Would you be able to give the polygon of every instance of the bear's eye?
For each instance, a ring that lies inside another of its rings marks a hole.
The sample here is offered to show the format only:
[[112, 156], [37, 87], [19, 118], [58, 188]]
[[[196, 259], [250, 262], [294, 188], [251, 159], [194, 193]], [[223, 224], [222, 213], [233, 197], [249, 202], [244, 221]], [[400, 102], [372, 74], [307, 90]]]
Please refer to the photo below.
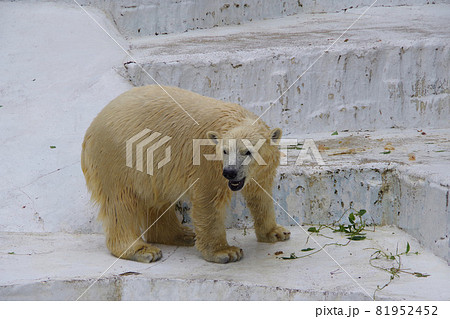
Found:
[[225, 154], [229, 154], [228, 153], [226, 150], [223, 150], [224, 155]]

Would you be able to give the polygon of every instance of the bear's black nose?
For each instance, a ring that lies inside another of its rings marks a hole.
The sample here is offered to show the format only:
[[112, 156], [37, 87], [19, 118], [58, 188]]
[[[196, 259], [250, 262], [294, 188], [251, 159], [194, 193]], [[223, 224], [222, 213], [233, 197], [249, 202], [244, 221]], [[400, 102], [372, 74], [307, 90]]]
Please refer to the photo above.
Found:
[[235, 169], [225, 168], [223, 171], [223, 176], [229, 180], [233, 180], [237, 175], [237, 171]]

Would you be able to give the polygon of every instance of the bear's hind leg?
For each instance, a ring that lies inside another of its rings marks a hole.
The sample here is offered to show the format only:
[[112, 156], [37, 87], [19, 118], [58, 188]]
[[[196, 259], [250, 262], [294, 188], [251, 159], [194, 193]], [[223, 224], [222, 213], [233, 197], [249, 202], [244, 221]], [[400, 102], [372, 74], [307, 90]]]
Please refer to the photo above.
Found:
[[184, 225], [182, 225], [178, 218], [177, 218], [174, 205], [168, 203], [158, 208], [152, 207], [146, 210], [147, 214], [143, 217], [147, 219], [145, 223], [148, 229], [144, 236], [147, 242], [152, 243], [156, 243], [180, 246], [193, 246], [195, 243], [195, 234], [192, 229]]
[[138, 216], [138, 207], [136, 198], [128, 190], [124, 190], [117, 195], [118, 196], [106, 198], [103, 202], [101, 206], [99, 217], [102, 221], [106, 236], [106, 243], [108, 248], [113, 255], [119, 258], [148, 263], [159, 260], [162, 256], [161, 250], [143, 241], [142, 236], [142, 228]]

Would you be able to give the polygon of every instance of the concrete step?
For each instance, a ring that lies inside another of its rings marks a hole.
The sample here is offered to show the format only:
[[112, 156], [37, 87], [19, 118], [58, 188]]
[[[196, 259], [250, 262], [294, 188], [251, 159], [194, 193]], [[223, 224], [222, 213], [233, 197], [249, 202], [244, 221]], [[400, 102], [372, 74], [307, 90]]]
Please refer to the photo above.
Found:
[[[185, 32], [189, 30], [210, 28], [227, 25], [237, 25], [248, 22], [292, 15], [296, 14], [315, 13], [340, 12], [348, 9], [368, 6], [372, 4], [375, 0], [361, 0], [357, 1], [347, 0], [327, 0], [323, 1], [305, 0], [236, 0], [232, 1], [224, 0], [169, 0], [151, 0], [123, 0], [115, 1], [93, 0], [77, 0], [81, 5], [92, 5], [104, 10], [115, 24], [120, 32], [126, 37], [150, 36]], [[431, 2], [426, 0], [377, 0], [373, 6], [425, 5]], [[438, 0], [433, 3], [444, 3], [446, 0]], [[71, 0], [62, 0], [66, 2], [74, 2]]]
[[[73, 235], [61, 233], [43, 234], [17, 233], [0, 233], [2, 245], [0, 252], [0, 300], [75, 300], [82, 295], [81, 300], [371, 300], [377, 287], [389, 283], [390, 273], [370, 266], [371, 255], [378, 249], [393, 254], [405, 252], [408, 242], [410, 246], [410, 254], [401, 256], [401, 270], [431, 276], [420, 278], [402, 271], [386, 288], [374, 294], [376, 300], [449, 300], [450, 269], [445, 262], [423, 249], [415, 239], [394, 227], [383, 227], [367, 232], [367, 240], [349, 242], [346, 246], [329, 245], [322, 251], [310, 256], [293, 260], [283, 260], [278, 257], [290, 257], [292, 252], [297, 256], [303, 256], [326, 244], [335, 243], [345, 244], [349, 241], [338, 233], [322, 231], [327, 237], [314, 235], [307, 240], [307, 234], [299, 227], [291, 227], [292, 237], [289, 241], [270, 244], [256, 242], [253, 230], [228, 230], [229, 244], [237, 245], [244, 250], [244, 258], [237, 263], [215, 264], [204, 261], [194, 247], [179, 247], [159, 245], [163, 252], [163, 260], [150, 264], [146, 264], [123, 260], [117, 260], [106, 250], [103, 235]], [[384, 260], [372, 260], [375, 266], [394, 267], [395, 263]], [[315, 248], [309, 252], [301, 252], [306, 248]], [[86, 294], [82, 293], [92, 285]], [[95, 282], [103, 274], [102, 278]]]
[[[234, 26], [188, 32], [181, 34], [136, 39], [131, 42], [132, 54], [145, 70], [161, 84], [177, 86], [219, 99], [239, 103], [257, 114], [264, 114], [263, 119], [273, 126], [280, 126], [286, 134], [343, 130], [377, 130], [391, 128], [448, 128], [450, 123], [450, 98], [449, 77], [450, 37], [447, 29], [450, 6], [442, 4], [410, 7], [384, 7], [372, 8], [330, 48], [331, 44], [361, 15], [363, 9], [354, 9], [339, 13], [321, 14], [307, 14]], [[127, 63], [123, 73], [136, 86], [153, 83], [152, 79], [136, 64]], [[270, 110], [264, 113], [270, 105]]]

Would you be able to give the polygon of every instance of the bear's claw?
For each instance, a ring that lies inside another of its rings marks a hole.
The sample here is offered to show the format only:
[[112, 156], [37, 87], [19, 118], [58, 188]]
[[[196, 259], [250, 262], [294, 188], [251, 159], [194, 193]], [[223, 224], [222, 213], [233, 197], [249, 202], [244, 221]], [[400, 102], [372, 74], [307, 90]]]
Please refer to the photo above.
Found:
[[239, 261], [243, 256], [243, 250], [238, 247], [232, 246], [227, 247], [227, 248], [216, 251], [209, 256], [205, 256], [205, 259], [212, 262], [221, 263], [225, 263]]
[[145, 246], [143, 246], [137, 250], [136, 251], [129, 259], [132, 260], [139, 262], [147, 263], [154, 262], [162, 258], [162, 253], [160, 249], [156, 247], [148, 245]]
[[263, 242], [269, 242], [284, 241], [289, 239], [291, 233], [283, 227], [279, 225], [273, 228], [273, 229], [263, 236], [259, 235], [258, 237], [258, 241]]

